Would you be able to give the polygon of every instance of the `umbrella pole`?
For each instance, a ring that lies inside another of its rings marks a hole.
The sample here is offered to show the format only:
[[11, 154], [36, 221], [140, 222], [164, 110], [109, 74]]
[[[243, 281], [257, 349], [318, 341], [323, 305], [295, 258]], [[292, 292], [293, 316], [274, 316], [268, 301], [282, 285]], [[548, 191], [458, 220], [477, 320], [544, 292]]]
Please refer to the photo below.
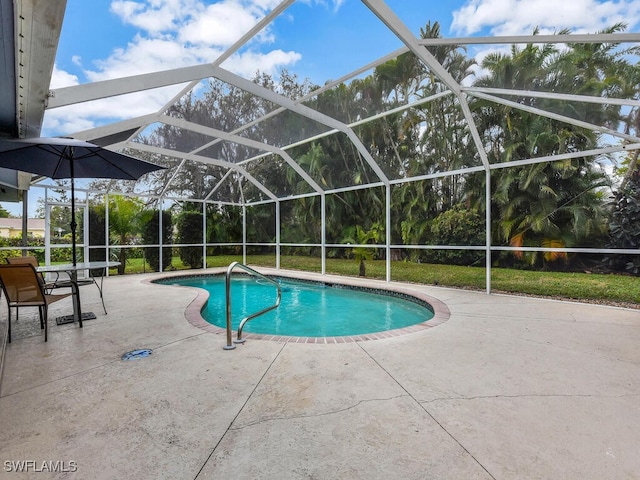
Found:
[[75, 217], [75, 190], [74, 186], [75, 182], [74, 177], [74, 173], [73, 160], [70, 161], [71, 185], [71, 222], [70, 224], [72, 236], [72, 262], [75, 267], [77, 264], [76, 241], [76, 231], [77, 225]]
[[[76, 240], [76, 233], [77, 223], [75, 217], [75, 189], [74, 166], [74, 162], [73, 158], [74, 150], [72, 146], [70, 153], [70, 159], [69, 163], [70, 167], [71, 189], [71, 224], [70, 224], [72, 235], [72, 261], [74, 267], [77, 265]], [[75, 296], [76, 308], [74, 309], [77, 313], [77, 320], [81, 329], [83, 326], [79, 287], [77, 281], [77, 271], [75, 268], [71, 271], [71, 281], [75, 290]]]

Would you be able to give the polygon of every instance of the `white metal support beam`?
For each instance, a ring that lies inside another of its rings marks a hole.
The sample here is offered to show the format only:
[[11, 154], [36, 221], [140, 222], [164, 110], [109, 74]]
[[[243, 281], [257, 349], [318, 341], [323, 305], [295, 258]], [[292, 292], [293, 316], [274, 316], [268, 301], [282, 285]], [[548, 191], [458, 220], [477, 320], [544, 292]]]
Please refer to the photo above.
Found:
[[278, 200], [276, 196], [249, 173], [241, 167], [225, 161], [212, 159], [200, 156], [177, 151], [173, 151], [165, 148], [160, 148], [144, 144], [133, 143], [129, 144], [130, 148], [157, 154], [161, 155], [174, 156], [177, 158], [191, 160], [203, 163], [231, 169], [246, 178], [249, 182], [253, 184], [269, 198], [274, 201]]
[[322, 275], [326, 275], [326, 256], [327, 252], [326, 241], [326, 195], [324, 192], [321, 196], [321, 233], [320, 231], [321, 239], [321, 271]]
[[73, 138], [86, 141], [90, 141], [99, 138], [114, 136], [120, 133], [147, 126], [157, 121], [158, 114], [154, 113], [104, 125], [90, 129], [74, 133]]
[[[335, 80], [328, 82], [319, 88], [294, 101], [297, 104], [302, 104], [326, 91], [328, 91], [339, 85], [359, 76], [363, 73], [373, 69], [377, 66], [395, 58], [400, 55], [407, 52], [409, 48], [403, 47], [361, 67], [354, 71]], [[287, 110], [284, 106], [276, 109], [228, 133], [237, 134], [246, 130], [259, 123], [275, 116]], [[285, 149], [293, 146], [293, 144], [283, 148]], [[311, 140], [309, 138], [305, 140]]]
[[507, 89], [503, 88], [479, 87], [464, 87], [463, 85], [462, 90], [472, 95], [476, 93], [483, 93], [491, 95], [501, 95], [525, 97], [551, 99], [564, 101], [588, 103], [592, 103], [604, 105], [612, 105], [640, 107], [640, 100], [605, 97], [598, 97], [563, 93], [539, 91]]
[[84, 102], [174, 85], [201, 80], [212, 76], [213, 69], [227, 58], [257, 33], [268, 25], [272, 20], [289, 6], [295, 0], [287, 0], [282, 2], [246, 34], [242, 37], [218, 59], [214, 63], [174, 69], [97, 82], [50, 90], [47, 108], [51, 109]]
[[183, 158], [177, 166], [175, 167], [171, 176], [165, 183], [159, 195], [161, 196], [161, 197], [165, 195], [169, 188], [173, 183], [173, 182], [177, 177], [180, 172], [183, 168], [187, 160]]
[[491, 224], [492, 220], [491, 213], [491, 172], [488, 170], [485, 171], [485, 283], [486, 293], [490, 295], [492, 288], [491, 276], [492, 268], [492, 245]]
[[515, 167], [526, 165], [541, 163], [546, 163], [558, 161], [575, 158], [604, 155], [621, 152], [640, 150], [640, 143], [633, 144], [626, 144], [576, 152], [570, 152], [562, 154], [552, 155], [541, 157], [517, 160], [491, 164], [491, 170]]
[[[200, 125], [179, 118], [163, 115], [157, 118], [160, 122], [213, 137], [217, 137], [225, 141], [231, 142], [260, 150], [266, 151], [279, 156], [307, 182], [315, 192], [321, 193], [322, 189], [291, 157], [288, 153], [281, 149], [268, 144], [224, 132], [213, 128]], [[201, 147], [189, 153], [195, 154], [199, 151], [206, 149], [209, 144], [206, 144]]]
[[138, 75], [60, 88], [51, 90], [47, 108], [52, 109], [85, 102], [163, 87], [196, 81], [213, 76], [214, 66], [210, 64], [200, 65]]
[[219, 79], [255, 95], [263, 98], [275, 104], [286, 108], [300, 115], [340, 131], [347, 135], [358, 151], [373, 170], [381, 181], [387, 184], [389, 180], [377, 164], [371, 155], [353, 131], [345, 124], [335, 119], [303, 105], [297, 103], [287, 98], [257, 84], [222, 69], [218, 67], [214, 76]]
[[489, 169], [489, 163], [487, 155], [473, 118], [466, 98], [462, 91], [461, 86], [425, 47], [421, 46], [416, 37], [409, 29], [385, 3], [381, 0], [362, 0], [375, 15], [433, 72], [438, 76], [441, 80], [457, 97], [462, 111], [467, 123], [480, 158], [485, 168]]
[[[236, 52], [252, 38], [258, 33], [268, 26], [271, 22], [296, 0], [284, 0], [273, 9], [246, 33], [220, 55], [216, 60], [212, 62], [212, 66], [219, 66], [228, 58]], [[176, 102], [189, 91], [193, 89], [197, 85], [201, 79], [192, 81], [181, 90], [160, 109], [159, 112], [164, 112], [172, 105]]]
[[[5, 48], [14, 48], [14, 54], [10, 64], [2, 64], [3, 70], [14, 75], [15, 89], [9, 94], [14, 97], [15, 109], [11, 109], [11, 113], [16, 115], [16, 129], [10, 134], [19, 138], [40, 136], [46, 103], [59, 39], [67, 0], [50, 0], [46, 1], [34, 0], [13, 0], [13, 18], [7, 21], [13, 21], [13, 43]], [[2, 40], [8, 40], [2, 32]], [[0, 112], [0, 119], [6, 113]], [[3, 9], [3, 14], [10, 14]], [[4, 91], [0, 98], [4, 98]]]
[[385, 185], [385, 247], [386, 257], [386, 281], [389, 282], [391, 281], [391, 247], [390, 249], [391, 241], [391, 185]]
[[441, 38], [418, 39], [418, 42], [424, 46], [457, 45], [485, 45], [492, 44], [496, 45], [529, 44], [540, 44], [544, 43], [561, 44], [586, 43], [588, 44], [599, 43], [607, 43], [611, 44], [640, 42], [640, 33], [591, 34], [570, 34], [548, 35], [523, 35], [511, 36], [477, 37]]
[[520, 103], [504, 99], [503, 98], [474, 91], [473, 95], [493, 102], [531, 113], [576, 126], [585, 129], [602, 133], [621, 138], [633, 143], [640, 142], [640, 138], [601, 126], [596, 125], [569, 117], [562, 115], [546, 111], [539, 108], [527, 106]]
[[230, 170], [227, 170], [227, 171], [222, 177], [219, 181], [204, 199], [205, 202], [210, 200], [213, 195], [224, 183], [232, 173], [234, 171]]

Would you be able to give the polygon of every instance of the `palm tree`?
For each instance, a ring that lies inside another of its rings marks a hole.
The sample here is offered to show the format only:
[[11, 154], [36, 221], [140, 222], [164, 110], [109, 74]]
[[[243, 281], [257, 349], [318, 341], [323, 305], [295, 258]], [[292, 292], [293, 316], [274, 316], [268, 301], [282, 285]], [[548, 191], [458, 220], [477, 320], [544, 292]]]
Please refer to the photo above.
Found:
[[[113, 195], [109, 197], [109, 230], [112, 244], [124, 246], [133, 244], [137, 236], [141, 231], [141, 220], [144, 209], [144, 203], [138, 198], [119, 195]], [[119, 258], [118, 275], [124, 275], [128, 248], [119, 248]], [[101, 205], [95, 208], [100, 211], [103, 216], [106, 209], [104, 205]]]
[[342, 243], [352, 244], [356, 245], [350, 250], [353, 257], [359, 264], [359, 276], [366, 277], [366, 268], [365, 261], [372, 260], [375, 256], [373, 248], [364, 247], [365, 244], [378, 241], [384, 230], [379, 223], [375, 223], [369, 230], [365, 230], [362, 226], [358, 225], [351, 227], [346, 230], [346, 236], [342, 239]]
[[[583, 157], [551, 163], [539, 163], [521, 167], [501, 169], [492, 173], [493, 237], [514, 247], [523, 245], [565, 247], [582, 245], [595, 239], [602, 240], [606, 224], [606, 213], [601, 188], [607, 185], [607, 176], [597, 169], [593, 159]], [[522, 110], [479, 100], [472, 106], [483, 115], [477, 119], [491, 148], [489, 155], [493, 162], [503, 162], [578, 151], [597, 147], [599, 137], [597, 133]], [[476, 81], [473, 85], [529, 90], [554, 91], [560, 82], [571, 79], [574, 90], [589, 88], [592, 95], [596, 84], [602, 94], [605, 83], [592, 72], [600, 72], [588, 63], [581, 64], [572, 50], [560, 53], [555, 46], [530, 44], [521, 48], [513, 46], [509, 55], [497, 53], [487, 56], [482, 65], [489, 73]], [[558, 111], [566, 106], [564, 102], [541, 100], [523, 95], [516, 102], [539, 108]], [[588, 109], [573, 115], [587, 115], [589, 121], [602, 121], [609, 113], [606, 108], [591, 105]], [[556, 72], [559, 65], [575, 65], [570, 74]], [[533, 263], [540, 262], [539, 255], [516, 255]], [[547, 255], [544, 261], [556, 260], [563, 255]]]

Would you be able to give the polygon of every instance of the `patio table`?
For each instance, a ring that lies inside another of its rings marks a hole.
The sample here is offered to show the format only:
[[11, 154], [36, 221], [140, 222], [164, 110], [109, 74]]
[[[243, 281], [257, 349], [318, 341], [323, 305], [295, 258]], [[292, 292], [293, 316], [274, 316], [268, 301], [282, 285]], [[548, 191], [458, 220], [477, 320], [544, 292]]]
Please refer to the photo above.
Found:
[[73, 297], [73, 314], [63, 316], [56, 318], [57, 325], [78, 321], [80, 329], [82, 326], [82, 320], [96, 319], [96, 315], [92, 312], [88, 312], [82, 313], [79, 287], [78, 280], [78, 272], [84, 270], [101, 270], [113, 267], [119, 266], [121, 262], [113, 261], [93, 261], [89, 262], [82, 262], [75, 264], [67, 264], [47, 265], [37, 266], [36, 271], [43, 273], [64, 273], [68, 274], [71, 286]]

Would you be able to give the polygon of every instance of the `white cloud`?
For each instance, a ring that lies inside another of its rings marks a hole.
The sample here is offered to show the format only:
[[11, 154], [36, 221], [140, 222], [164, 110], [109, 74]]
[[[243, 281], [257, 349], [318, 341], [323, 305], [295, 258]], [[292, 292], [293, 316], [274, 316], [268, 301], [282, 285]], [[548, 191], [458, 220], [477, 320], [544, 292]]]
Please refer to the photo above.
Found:
[[492, 35], [505, 35], [530, 34], [536, 27], [540, 27], [541, 33], [553, 33], [569, 27], [575, 33], [593, 33], [619, 22], [625, 22], [631, 27], [640, 23], [640, 3], [636, 0], [603, 1], [593, 0], [572, 0], [568, 1], [548, 0], [469, 0], [459, 9], [453, 12], [452, 32], [463, 35], [472, 35], [486, 30]]
[[195, 14], [196, 16], [203, 8], [202, 3], [196, 0], [149, 0], [145, 2], [124, 0], [125, 1], [117, 0], [112, 2], [111, 7], [111, 11], [121, 18], [124, 23], [131, 25], [152, 34], [178, 29], [185, 19]]
[[315, 4], [324, 6], [331, 9], [334, 13], [338, 11], [342, 6], [346, 0], [299, 0], [303, 3], [311, 5]]
[[279, 66], [292, 64], [300, 60], [301, 55], [295, 52], [285, 52], [281, 50], [274, 50], [265, 54], [254, 52], [248, 52], [242, 55], [231, 57], [222, 64], [222, 67], [235, 72], [240, 75], [246, 77], [252, 77], [258, 71], [275, 75]]
[[56, 65], [54, 65], [51, 81], [51, 88], [59, 88], [77, 85], [80, 83], [77, 76], [69, 73], [63, 70], [58, 69]]
[[146, 38], [138, 36], [124, 48], [116, 49], [108, 58], [95, 61], [96, 69], [84, 71], [90, 82], [125, 77], [133, 75], [182, 67], [185, 66], [204, 63], [204, 55], [219, 55], [222, 50], [211, 48], [189, 48], [171, 39], [153, 38]]
[[199, 45], [203, 44], [225, 46], [230, 46], [244, 33], [250, 30], [263, 15], [257, 15], [257, 9], [248, 9], [235, 2], [222, 2], [209, 5], [195, 17], [191, 18], [179, 32], [178, 40], [184, 43], [189, 43]]
[[81, 110], [76, 106], [74, 107], [67, 107], [48, 111], [45, 120], [43, 127], [46, 137], [51, 135], [47, 131], [57, 132], [53, 134], [57, 136], [61, 132], [71, 133], [90, 129], [96, 126], [95, 122], [89, 118], [86, 111]]

